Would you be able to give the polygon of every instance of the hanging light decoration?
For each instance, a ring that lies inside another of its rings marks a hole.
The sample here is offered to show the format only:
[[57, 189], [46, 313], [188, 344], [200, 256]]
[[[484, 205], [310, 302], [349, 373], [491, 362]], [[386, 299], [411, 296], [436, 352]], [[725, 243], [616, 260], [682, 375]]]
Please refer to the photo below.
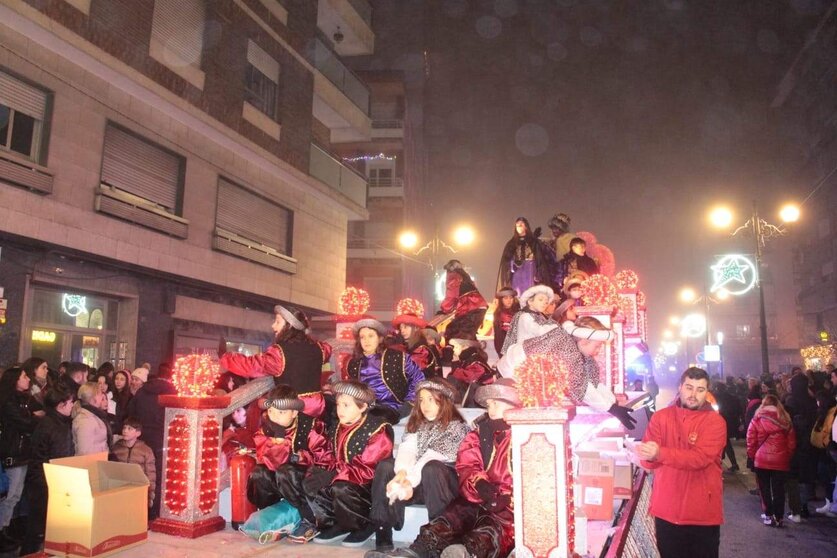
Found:
[[594, 274], [582, 283], [582, 299], [585, 305], [592, 306], [615, 306], [619, 304], [619, 300], [616, 287], [608, 277], [600, 274]]
[[185, 397], [206, 397], [214, 387], [220, 374], [220, 368], [217, 360], [206, 354], [190, 354], [177, 359], [174, 364], [172, 381], [179, 395]]
[[424, 314], [424, 306], [419, 300], [412, 298], [403, 298], [397, 303], [396, 310], [396, 315], [409, 314], [413, 314], [420, 318], [422, 318]]
[[555, 360], [544, 354], [535, 354], [527, 357], [515, 370], [515, 376], [521, 401], [525, 407], [560, 407], [567, 387], [568, 371], [567, 367], [563, 360]]
[[613, 280], [619, 292], [633, 292], [637, 289], [639, 281], [638, 275], [634, 270], [626, 269], [618, 272], [614, 275]]
[[341, 314], [347, 316], [360, 316], [366, 313], [370, 305], [370, 298], [368, 292], [362, 289], [349, 286], [342, 293], [338, 301]]

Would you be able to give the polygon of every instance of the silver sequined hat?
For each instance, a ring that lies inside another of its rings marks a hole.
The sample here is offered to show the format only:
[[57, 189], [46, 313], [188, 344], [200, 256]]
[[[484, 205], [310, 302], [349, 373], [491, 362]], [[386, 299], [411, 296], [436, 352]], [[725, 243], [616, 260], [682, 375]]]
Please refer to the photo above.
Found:
[[297, 398], [276, 398], [274, 399], [266, 399], [263, 405], [265, 409], [272, 408], [280, 410], [291, 410], [302, 411], [304, 407], [304, 402]]
[[479, 387], [475, 394], [475, 400], [478, 405], [485, 407], [488, 399], [496, 399], [505, 401], [517, 407], [523, 406], [517, 391], [516, 382], [511, 378], [501, 378], [490, 384]]
[[457, 398], [454, 388], [445, 380], [433, 379], [435, 380], [421, 380], [416, 386], [415, 391], [417, 395], [420, 390], [425, 389], [438, 392], [454, 402]]
[[353, 397], [356, 400], [371, 406], [375, 401], [375, 394], [373, 390], [364, 384], [357, 381], [348, 380], [335, 382], [332, 386], [332, 390], [335, 396], [343, 394]]
[[358, 321], [354, 323], [352, 328], [355, 336], [357, 336], [361, 328], [369, 328], [374, 330], [381, 336], [385, 336], [387, 333], [387, 328], [379, 321], [373, 318], [366, 318]]

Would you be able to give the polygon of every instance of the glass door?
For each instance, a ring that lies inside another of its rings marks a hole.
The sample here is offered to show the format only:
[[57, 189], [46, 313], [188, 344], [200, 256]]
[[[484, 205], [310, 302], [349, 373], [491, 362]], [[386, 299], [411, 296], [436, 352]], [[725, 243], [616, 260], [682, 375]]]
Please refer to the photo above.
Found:
[[70, 360], [80, 362], [92, 367], [98, 367], [100, 360], [101, 348], [101, 337], [96, 335], [79, 334], [75, 333], [70, 336]]

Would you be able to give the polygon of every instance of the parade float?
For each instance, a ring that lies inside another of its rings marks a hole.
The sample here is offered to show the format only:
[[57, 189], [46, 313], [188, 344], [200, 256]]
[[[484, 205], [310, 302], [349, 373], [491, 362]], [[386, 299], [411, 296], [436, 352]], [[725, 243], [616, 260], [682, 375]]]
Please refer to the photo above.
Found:
[[[519, 384], [526, 407], [511, 411], [506, 418], [512, 428], [512, 469], [514, 473], [516, 557], [647, 556], [654, 554], [653, 523], [647, 519], [649, 489], [644, 473], [631, 464], [624, 428], [614, 417], [585, 406], [577, 407], [564, 395], [567, 371], [559, 363], [534, 354], [518, 369]], [[219, 491], [230, 483], [219, 467], [222, 418], [261, 396], [273, 386], [273, 378], [258, 378], [222, 397], [207, 395], [219, 365], [207, 356], [191, 355], [177, 362], [175, 380], [179, 395], [159, 398], [165, 408], [165, 462], [163, 468], [161, 517], [152, 523], [152, 530], [194, 538], [225, 527], [225, 519], [220, 515]], [[594, 316], [616, 333], [597, 355], [601, 381], [613, 391], [620, 403], [635, 408], [640, 430], [648, 422], [643, 409], [649, 398], [645, 393], [629, 391], [625, 364], [645, 350], [647, 333], [646, 302], [637, 274], [629, 269], [616, 273], [611, 251], [590, 236], [591, 252], [602, 258], [601, 272], [584, 281], [582, 298], [575, 310], [579, 316]], [[324, 379], [338, 374], [353, 351], [352, 324], [368, 315], [369, 294], [349, 286], [339, 298], [340, 313], [332, 317], [333, 335], [328, 341], [334, 348], [330, 365], [325, 367]], [[402, 299], [395, 312], [424, 315], [424, 307], [415, 299]]]

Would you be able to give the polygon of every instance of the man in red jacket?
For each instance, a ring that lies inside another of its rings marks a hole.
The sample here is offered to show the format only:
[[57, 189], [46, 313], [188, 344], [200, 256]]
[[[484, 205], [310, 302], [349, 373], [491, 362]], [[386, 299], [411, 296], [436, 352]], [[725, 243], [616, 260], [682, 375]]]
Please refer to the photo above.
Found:
[[718, 558], [720, 535], [720, 526], [723, 522], [723, 489], [721, 455], [726, 443], [726, 425], [724, 420], [706, 401], [710, 380], [706, 371], [693, 367], [686, 370], [681, 377], [678, 398], [674, 404], [652, 415], [642, 443], [637, 445], [636, 452], [645, 468], [651, 470], [655, 475], [649, 513], [655, 517], [657, 545], [661, 558]]

